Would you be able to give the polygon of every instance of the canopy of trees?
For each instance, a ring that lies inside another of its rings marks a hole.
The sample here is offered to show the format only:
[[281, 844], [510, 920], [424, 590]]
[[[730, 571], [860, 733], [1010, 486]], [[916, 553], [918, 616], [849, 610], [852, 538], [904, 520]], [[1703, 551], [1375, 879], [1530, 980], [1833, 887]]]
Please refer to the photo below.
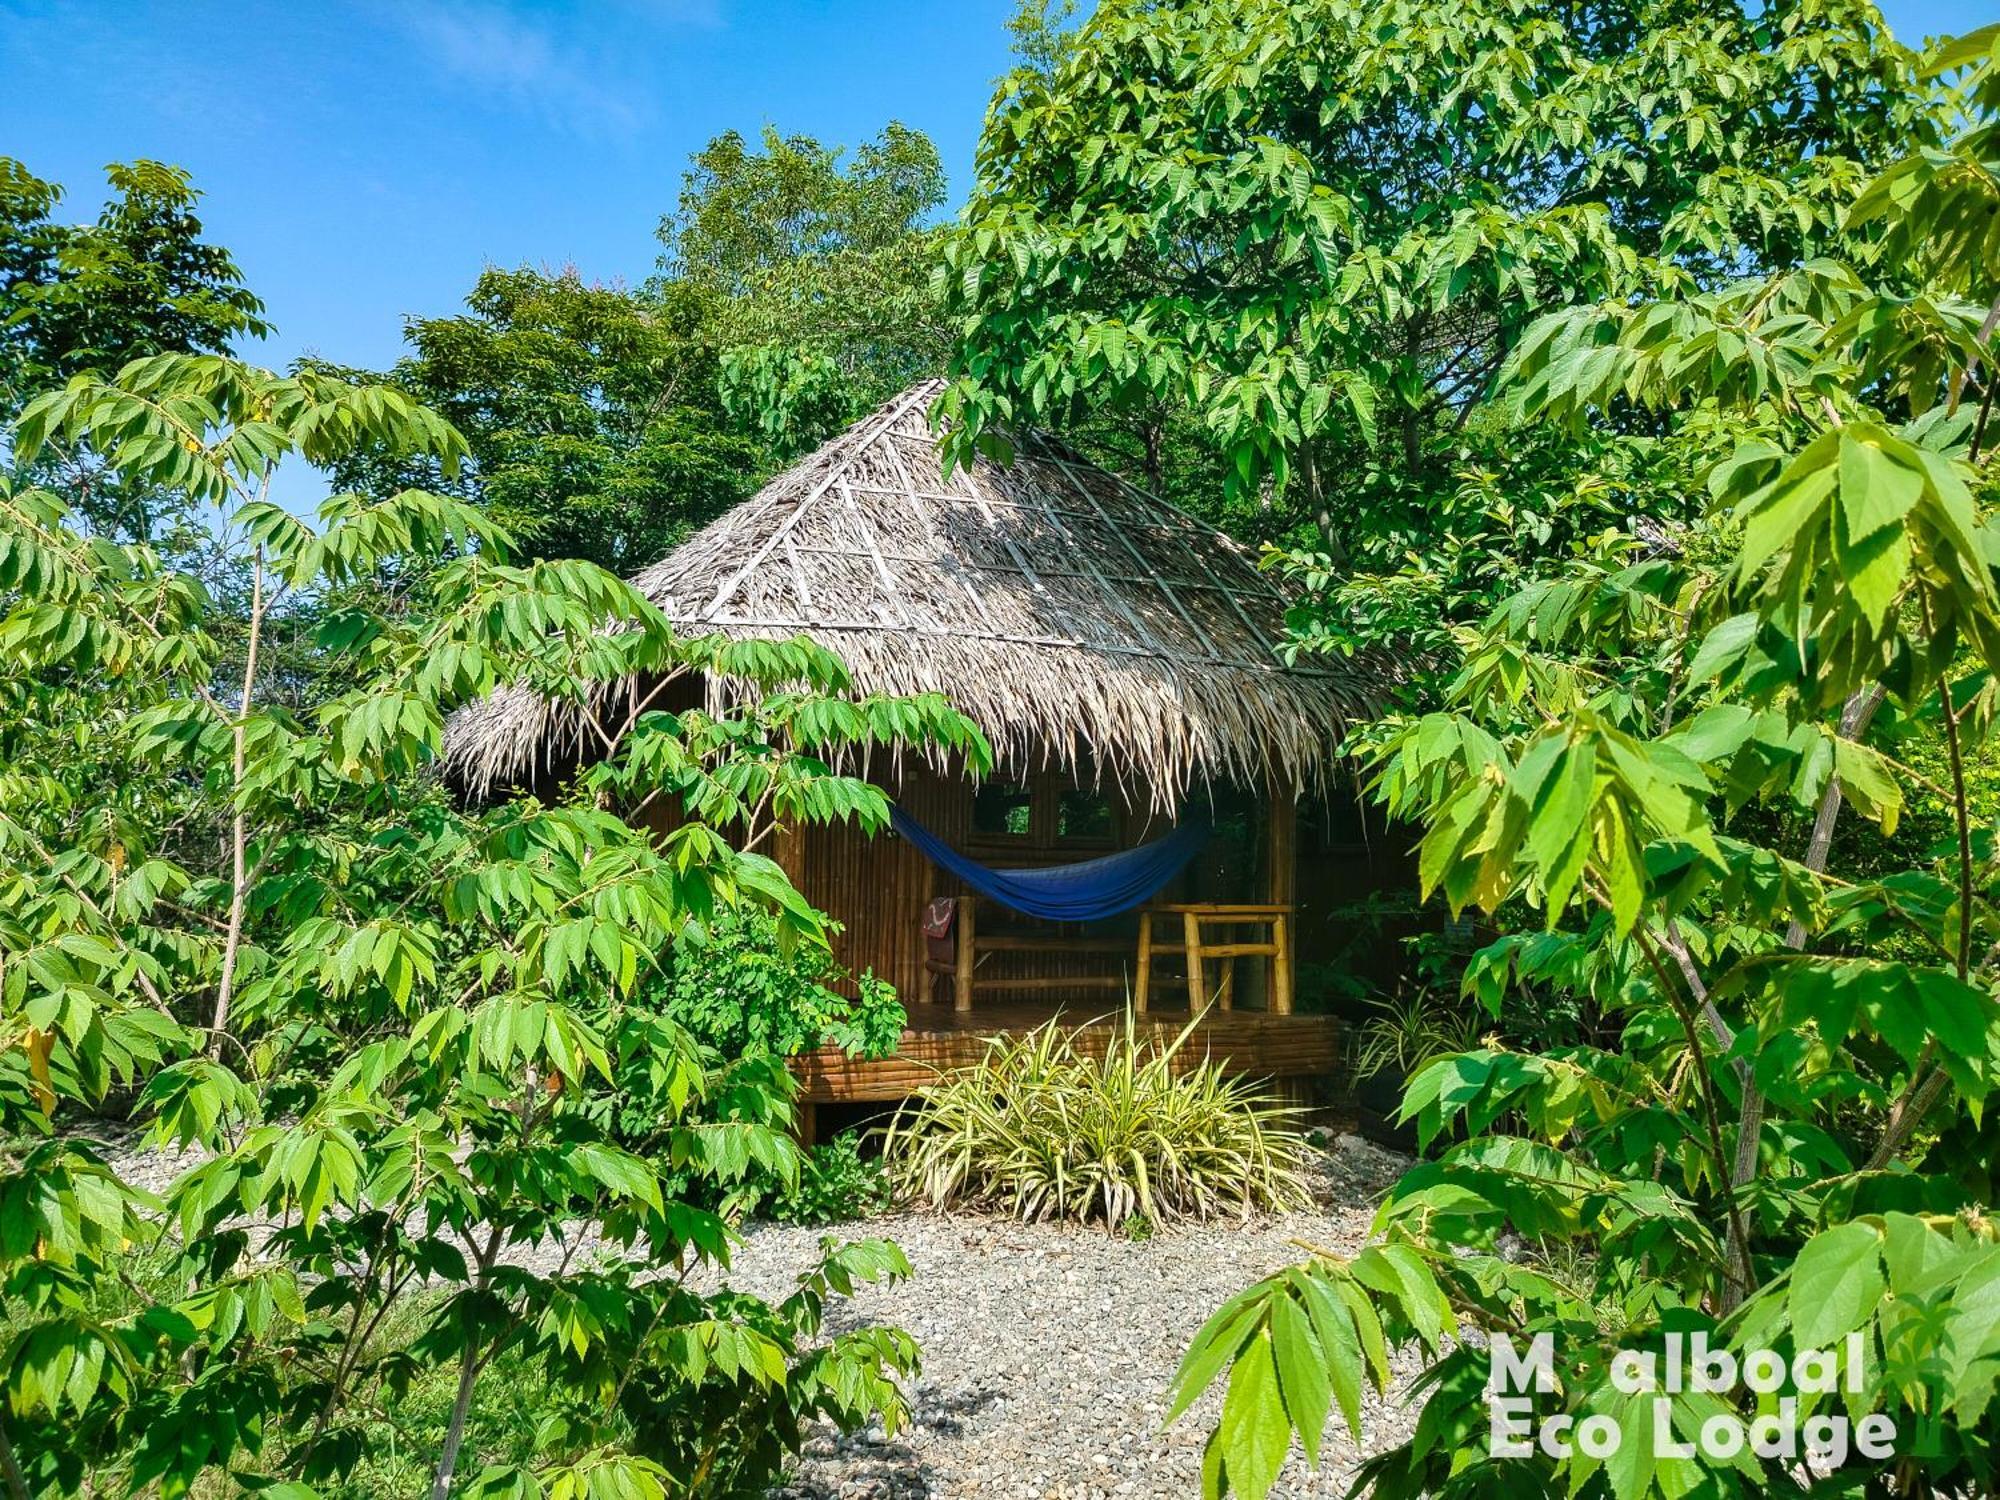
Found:
[[[1111, 1], [1024, 5], [959, 223], [931, 142], [896, 124], [850, 154], [802, 136], [719, 137], [694, 158], [642, 286], [489, 266], [457, 315], [415, 318], [393, 371], [263, 370], [239, 356], [266, 316], [176, 168], [117, 166], [96, 219], [64, 225], [56, 186], [0, 165], [0, 994], [0, 1494], [717, 1497], [761, 1493], [816, 1420], [901, 1422], [918, 1351], [893, 1327], [827, 1328], [828, 1301], [909, 1268], [892, 1245], [839, 1243], [784, 1302], [699, 1290], [743, 1206], [797, 1180], [785, 1050], [824, 1038], [887, 1046], [899, 1020], [879, 983], [835, 996], [824, 922], [757, 847], [779, 826], [887, 822], [885, 794], [848, 761], [926, 748], [986, 766], [986, 740], [941, 697], [865, 698], [820, 644], [685, 639], [620, 579], [913, 376], [947, 370], [939, 440], [961, 460], [1026, 421], [1056, 427], [1257, 542], [1298, 592], [1285, 652], [1394, 658], [1396, 691], [1345, 748], [1416, 855], [1410, 1004], [1453, 1021], [1400, 1082], [1421, 1146], [1358, 1255], [1315, 1254], [1218, 1308], [1176, 1378], [1177, 1411], [1219, 1385], [1206, 1488], [1256, 1498], [1417, 1350], [1415, 1434], [1369, 1459], [1373, 1495], [1986, 1495], [2000, 1479], [2000, 1234], [1993, 1218], [2000, 1068], [2000, 542], [1993, 460], [2000, 275], [2000, 27], [1915, 54], [1860, 0]], [[1693, 1331], [1736, 1353], [1834, 1348], [1843, 1391], [1784, 1390], [1803, 1414], [1892, 1417], [1905, 1446], [1798, 1464], [1659, 1450], [1655, 1393], [1683, 1439], [1770, 1397], [1623, 1389], [1617, 1361]], [[598, 752], [548, 785], [475, 805], [438, 772], [446, 717], [505, 683], [552, 697]], [[1562, 1368], [1536, 1413], [1609, 1424], [1615, 1453], [1488, 1450], [1492, 1337], [1549, 1334]], [[758, 688], [729, 713], [669, 712], [610, 686], [724, 673]], [[328, 472], [336, 492], [309, 518], [272, 503], [280, 462]], [[175, 1159], [156, 1191], [102, 1141], [108, 1121]], [[528, 1258], [595, 1226], [601, 1257]]]
[[[114, 196], [91, 222], [73, 225], [57, 221], [63, 188], [36, 177], [20, 162], [0, 156], [0, 417], [10, 421], [33, 394], [83, 372], [116, 370], [132, 359], [160, 353], [225, 352], [235, 340], [268, 332], [261, 301], [247, 288], [229, 251], [206, 241], [195, 210], [199, 196], [185, 171], [146, 160], [106, 169]], [[40, 480], [61, 487], [89, 525], [146, 540], [186, 519], [173, 509], [173, 497], [134, 492], [122, 475], [95, 462], [92, 454], [67, 451], [45, 455]]]
[[[412, 350], [389, 377], [451, 419], [467, 439], [471, 460], [453, 490], [477, 499], [518, 532], [531, 555], [584, 558], [625, 573], [653, 562], [688, 532], [752, 492], [772, 470], [943, 363], [946, 339], [928, 284], [937, 231], [927, 226], [945, 192], [936, 151], [923, 135], [893, 124], [851, 159], [811, 139], [769, 132], [759, 148], [726, 133], [693, 158], [676, 211], [661, 220], [660, 272], [639, 288], [589, 284], [574, 272], [489, 269], [478, 278], [461, 316], [413, 318], [406, 333]], [[440, 476], [361, 454], [337, 479], [376, 493]]]
[[960, 377], [949, 404], [963, 446], [1011, 419], [1065, 423], [1126, 411], [1144, 425], [1187, 419], [1218, 462], [1193, 476], [1203, 490], [1255, 495], [1261, 485], [1351, 553], [1400, 548], [1410, 512], [1425, 509], [1448, 478], [1468, 411], [1520, 330], [1551, 306], [1729, 277], [1818, 253], [1867, 174], [1900, 151], [1936, 140], [1941, 107], [1866, 0], [1523, 5], [1300, 0], [1279, 5], [1105, 3], [1057, 62], [1020, 69], [1002, 85], [981, 144], [978, 184], [939, 283], [961, 321]]

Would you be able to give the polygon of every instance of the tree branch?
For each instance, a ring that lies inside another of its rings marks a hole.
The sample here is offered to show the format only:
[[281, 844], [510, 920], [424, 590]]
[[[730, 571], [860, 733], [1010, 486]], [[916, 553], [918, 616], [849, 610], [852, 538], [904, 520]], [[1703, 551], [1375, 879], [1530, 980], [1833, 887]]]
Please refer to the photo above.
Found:
[[1729, 1174], [1719, 1103], [1694, 1012], [1677, 992], [1643, 926], [1634, 927], [1634, 936], [1657, 976], [1664, 997], [1680, 1021], [1690, 1050], [1696, 1087], [1709, 1137], [1713, 1168], [1722, 1190], [1728, 1227], [1722, 1302], [1726, 1308], [1736, 1306], [1753, 1283], [1745, 1230]]
[[[264, 554], [261, 545], [253, 553], [252, 595], [242, 692], [233, 733], [231, 795], [234, 803], [230, 842], [232, 888], [227, 931], [211, 1032], [211, 1052], [217, 1051], [228, 1020], [241, 944], [248, 890], [246, 855], [248, 825], [242, 802], [246, 768], [247, 723], [253, 699], [259, 644], [264, 611]], [[270, 470], [266, 470], [263, 493], [268, 494]]]
[[[1957, 835], [1959, 936], [1953, 962], [1960, 982], [1969, 982], [1973, 918], [1973, 873], [1969, 805], [1965, 786], [1959, 714], [1953, 702], [1949, 677], [1940, 677], [1939, 694], [1952, 780], [1952, 803]], [[1933, 1062], [1938, 1047], [1934, 1036], [1927, 1040], [1902, 1092], [1892, 1106], [1882, 1136], [1867, 1163], [1867, 1170], [1881, 1170], [1900, 1153], [1948, 1084], [1948, 1075]], [[1925, 620], [1930, 624], [1930, 610], [1926, 603]]]
[[[1764, 1114], [1764, 1097], [1755, 1082], [1754, 1071], [1746, 1065], [1742, 1071], [1743, 1084], [1735, 1152], [1730, 1175], [1731, 1192], [1744, 1186], [1755, 1176]], [[1831, 843], [1844, 798], [1837, 778], [1830, 778], [1821, 798], [1802, 863], [1815, 874], [1823, 874], [1830, 856]], [[1843, 707], [1839, 733], [1844, 738], [1858, 743], [1884, 698], [1881, 684], [1873, 684], [1852, 694]], [[1786, 946], [1796, 950], [1804, 946], [1806, 934], [1804, 923], [1796, 917], [1787, 925]], [[1745, 1264], [1748, 1259], [1746, 1245], [1743, 1249]]]

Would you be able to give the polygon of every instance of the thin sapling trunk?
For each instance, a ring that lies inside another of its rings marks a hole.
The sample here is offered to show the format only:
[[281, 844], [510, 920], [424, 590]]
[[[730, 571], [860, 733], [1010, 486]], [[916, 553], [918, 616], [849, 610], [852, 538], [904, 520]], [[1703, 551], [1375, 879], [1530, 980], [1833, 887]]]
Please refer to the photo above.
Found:
[[264, 553], [260, 545], [253, 554], [252, 595], [242, 690], [233, 734], [231, 791], [233, 806], [230, 840], [232, 888], [225, 941], [210, 1037], [210, 1052], [219, 1051], [229, 1016], [248, 894], [247, 863], [248, 822], [242, 803], [247, 757], [247, 719], [252, 705], [264, 608]]

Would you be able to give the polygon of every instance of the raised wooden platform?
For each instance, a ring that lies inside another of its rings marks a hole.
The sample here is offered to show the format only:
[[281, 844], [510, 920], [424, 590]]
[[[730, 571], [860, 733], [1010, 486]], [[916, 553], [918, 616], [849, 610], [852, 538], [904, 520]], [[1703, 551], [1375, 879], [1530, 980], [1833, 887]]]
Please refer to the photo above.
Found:
[[[802, 1083], [801, 1101], [808, 1104], [892, 1101], [907, 1098], [943, 1071], [977, 1062], [990, 1035], [1027, 1031], [1060, 1013], [1082, 1051], [1099, 1056], [1124, 1024], [1122, 1005], [1109, 1011], [1085, 1001], [1066, 1004], [993, 1004], [962, 1013], [940, 1005], [910, 1005], [909, 1022], [894, 1057], [872, 1061], [852, 1059], [836, 1049], [826, 1048], [794, 1057], [791, 1067]], [[1233, 1072], [1280, 1080], [1330, 1074], [1337, 1066], [1340, 1024], [1333, 1017], [1212, 1010], [1174, 1060], [1189, 1067], [1205, 1056], [1215, 1056]], [[1138, 1019], [1138, 1031], [1167, 1045], [1187, 1022], [1187, 1011], [1153, 1010]]]

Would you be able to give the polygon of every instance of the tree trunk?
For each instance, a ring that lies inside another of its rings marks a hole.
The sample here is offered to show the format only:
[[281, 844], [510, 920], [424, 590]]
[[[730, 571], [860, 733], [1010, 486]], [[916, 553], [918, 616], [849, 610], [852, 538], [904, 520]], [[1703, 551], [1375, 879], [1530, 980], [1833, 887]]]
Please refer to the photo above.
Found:
[[9, 1500], [29, 1500], [29, 1492], [14, 1449], [5, 1427], [4, 1421], [0, 1421], [0, 1474], [4, 1479]]
[[[470, 1405], [481, 1366], [480, 1338], [477, 1332], [468, 1331], [454, 1401], [431, 1490], [431, 1500], [449, 1500], [449, 1494], [463, 1440]], [[477, 1257], [475, 1287], [482, 1290], [487, 1286], [500, 1249], [503, 1230], [496, 1224], [487, 1242]]]
[[[1736, 1145], [1729, 1186], [1732, 1195], [1755, 1176], [1763, 1115], [1763, 1099], [1752, 1074], [1744, 1079]], [[1831, 778], [1821, 798], [1802, 863], [1815, 874], [1824, 873], [1843, 797], [1838, 781]], [[1859, 741], [1883, 699], [1882, 687], [1874, 685], [1852, 694], [1844, 706], [1838, 734], [1850, 741]], [[1803, 924], [1796, 919], [1787, 926], [1786, 946], [1795, 950], [1803, 947], [1806, 936]], [[1731, 1256], [1741, 1254], [1747, 1263], [1747, 1246], [1730, 1246]]]
[[[230, 845], [232, 888], [226, 937], [209, 1042], [210, 1053], [219, 1053], [229, 1016], [247, 901], [246, 849], [248, 836], [247, 818], [239, 806], [232, 819]], [[231, 799], [240, 798], [246, 770], [247, 717], [251, 707], [257, 666], [264, 599], [263, 553], [260, 546], [254, 553], [252, 595], [242, 692], [233, 737]]]
[[469, 1339], [462, 1360], [457, 1389], [451, 1414], [431, 1492], [431, 1500], [449, 1500], [449, 1493], [462, 1441], [478, 1370], [477, 1346]]

